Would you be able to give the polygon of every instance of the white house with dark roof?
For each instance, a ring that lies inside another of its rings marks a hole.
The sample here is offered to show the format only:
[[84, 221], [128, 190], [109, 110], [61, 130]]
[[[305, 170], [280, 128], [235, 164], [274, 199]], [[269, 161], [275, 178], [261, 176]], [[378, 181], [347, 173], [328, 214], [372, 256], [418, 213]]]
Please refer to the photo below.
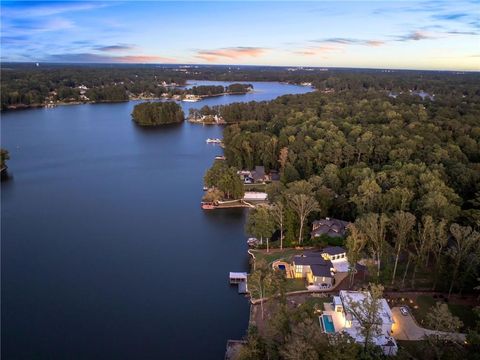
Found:
[[[325, 309], [319, 319], [321, 325], [325, 333], [333, 333], [344, 332], [351, 336], [357, 343], [363, 343], [365, 339], [362, 333], [362, 329], [360, 321], [352, 311], [354, 302], [361, 312], [361, 305], [367, 297], [372, 297], [368, 291], [351, 291], [341, 290], [338, 296], [333, 296], [333, 302], [324, 304]], [[373, 344], [381, 347], [385, 355], [396, 355], [398, 348], [395, 340], [392, 336], [392, 329], [394, 322], [393, 316], [390, 308], [386, 300], [382, 298], [378, 300], [378, 315], [376, 319], [375, 330], [371, 340]], [[358, 309], [355, 313], [358, 314]]]

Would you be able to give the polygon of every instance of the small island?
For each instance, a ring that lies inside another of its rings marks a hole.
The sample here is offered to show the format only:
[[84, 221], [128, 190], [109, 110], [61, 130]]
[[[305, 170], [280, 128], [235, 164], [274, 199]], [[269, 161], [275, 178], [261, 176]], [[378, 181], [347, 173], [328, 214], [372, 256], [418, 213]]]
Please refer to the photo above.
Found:
[[177, 123], [184, 121], [184, 114], [182, 108], [177, 104], [173, 102], [145, 102], [135, 106], [132, 115], [133, 120], [137, 125], [144, 126], [156, 126]]

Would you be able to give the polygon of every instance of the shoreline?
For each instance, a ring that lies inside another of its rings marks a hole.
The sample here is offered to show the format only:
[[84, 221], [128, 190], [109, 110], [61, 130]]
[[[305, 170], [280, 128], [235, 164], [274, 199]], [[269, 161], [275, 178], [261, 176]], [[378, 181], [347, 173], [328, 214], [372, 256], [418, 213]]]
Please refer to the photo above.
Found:
[[[6, 111], [10, 111], [23, 110], [43, 108], [48, 109], [52, 109], [58, 106], [82, 105], [87, 104], [105, 104], [120, 103], [124, 102], [146, 100], [164, 100], [180, 102], [185, 102], [184, 99], [175, 99], [172, 97], [154, 97], [140, 96], [138, 97], [132, 97], [127, 100], [113, 100], [91, 101], [92, 100], [84, 101], [61, 102], [51, 103], [45, 103], [43, 104], [39, 103], [26, 105], [24, 104], [13, 105], [1, 110], [1, 112]], [[225, 93], [210, 95], [198, 95], [199, 99], [195, 101], [189, 101], [192, 102], [198, 102], [204, 99], [222, 96], [231, 95], [245, 95], [251, 93], [255, 93], [255, 91], [249, 91], [247, 92]]]

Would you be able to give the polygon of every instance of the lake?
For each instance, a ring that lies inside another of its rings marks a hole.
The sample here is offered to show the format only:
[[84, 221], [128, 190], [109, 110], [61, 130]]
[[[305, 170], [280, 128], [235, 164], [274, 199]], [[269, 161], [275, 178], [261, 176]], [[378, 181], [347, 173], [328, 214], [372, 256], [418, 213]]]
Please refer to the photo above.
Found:
[[[2, 182], [1, 201], [2, 359], [223, 359], [227, 339], [241, 339], [248, 326], [249, 303], [228, 282], [228, 271], [248, 271], [248, 259], [244, 223], [245, 209], [201, 211], [202, 175], [212, 163], [214, 156], [222, 153], [221, 148], [204, 143], [207, 138], [222, 137], [222, 128], [187, 123], [154, 129], [139, 128], [133, 123], [130, 115], [136, 102], [63, 106], [52, 109], [37, 109], [2, 113], [1, 126], [2, 146], [10, 151], [9, 170], [12, 179]], [[209, 98], [196, 103], [181, 103], [187, 116], [190, 107], [220, 105], [234, 102], [269, 100], [281, 95], [310, 92], [311, 88], [285, 84], [253, 82], [255, 93]], [[211, 84], [229, 85], [224, 82], [191, 81], [194, 85]]]

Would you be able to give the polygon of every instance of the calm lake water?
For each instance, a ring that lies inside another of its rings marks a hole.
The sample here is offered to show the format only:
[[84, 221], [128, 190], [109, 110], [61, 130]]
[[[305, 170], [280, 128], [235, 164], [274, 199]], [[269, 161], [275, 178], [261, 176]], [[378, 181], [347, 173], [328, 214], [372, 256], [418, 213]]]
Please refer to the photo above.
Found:
[[[143, 129], [135, 126], [130, 117], [135, 102], [69, 106], [2, 113], [1, 132], [2, 146], [10, 151], [9, 172], [13, 178], [2, 183], [1, 200], [2, 359], [223, 359], [226, 339], [240, 339], [247, 329], [249, 306], [247, 300], [228, 284], [228, 271], [247, 271], [248, 261], [243, 210], [201, 211], [202, 175], [222, 149], [205, 143], [207, 137], [222, 137], [222, 128], [185, 123], [156, 129]], [[309, 92], [311, 88], [275, 83], [253, 83], [256, 93], [207, 99], [196, 103], [181, 103], [187, 115], [189, 108], [243, 101], [269, 100], [283, 94]], [[196, 85], [229, 83], [196, 81]]]

